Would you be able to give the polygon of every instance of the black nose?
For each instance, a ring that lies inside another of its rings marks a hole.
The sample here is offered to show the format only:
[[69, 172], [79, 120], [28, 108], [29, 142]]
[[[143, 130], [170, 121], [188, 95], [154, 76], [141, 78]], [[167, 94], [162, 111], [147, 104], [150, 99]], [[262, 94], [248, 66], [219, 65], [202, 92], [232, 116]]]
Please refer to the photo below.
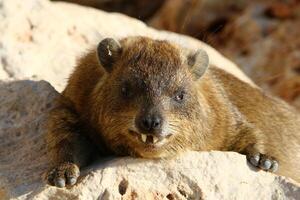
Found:
[[150, 115], [141, 117], [137, 125], [138, 125], [138, 128], [143, 132], [153, 132], [160, 129], [162, 124], [162, 117], [158, 115], [152, 115], [148, 116]]

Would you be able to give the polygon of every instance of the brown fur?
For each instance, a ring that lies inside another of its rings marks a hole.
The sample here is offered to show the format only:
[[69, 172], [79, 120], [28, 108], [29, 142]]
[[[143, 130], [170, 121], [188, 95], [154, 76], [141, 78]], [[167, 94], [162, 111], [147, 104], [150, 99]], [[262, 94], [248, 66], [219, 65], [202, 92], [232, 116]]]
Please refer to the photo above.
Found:
[[[48, 138], [49, 148], [58, 149], [53, 157], [54, 163], [71, 162], [83, 167], [87, 162], [86, 160], [94, 150], [85, 151], [85, 143], [89, 142], [83, 137], [87, 136], [107, 153], [112, 152], [119, 155], [129, 155], [149, 158], [170, 157], [187, 150], [206, 151], [211, 150], [234, 151], [247, 155], [258, 152], [276, 159], [279, 163], [279, 169], [278, 174], [289, 176], [300, 182], [300, 120], [299, 113], [282, 101], [267, 94], [261, 90], [253, 87], [230, 74], [214, 66], [210, 66], [203, 76], [197, 81], [184, 60], [188, 51], [164, 41], [159, 41], [141, 37], [134, 37], [121, 40], [122, 52], [121, 56], [114, 64], [111, 73], [106, 72], [98, 60], [97, 53], [94, 49], [81, 58], [75, 70], [70, 77], [68, 84], [57, 104], [57, 108], [52, 111], [49, 121], [49, 131]], [[134, 119], [142, 108], [150, 105], [160, 110], [168, 123], [168, 128], [173, 134], [164, 145], [153, 148], [146, 147], [133, 136], [128, 133]], [[135, 88], [136, 97], [131, 100], [122, 100], [119, 94], [119, 89], [126, 81], [140, 90]], [[181, 87], [187, 88], [186, 100], [180, 106], [172, 102], [171, 97]], [[59, 142], [52, 145], [54, 140]]]

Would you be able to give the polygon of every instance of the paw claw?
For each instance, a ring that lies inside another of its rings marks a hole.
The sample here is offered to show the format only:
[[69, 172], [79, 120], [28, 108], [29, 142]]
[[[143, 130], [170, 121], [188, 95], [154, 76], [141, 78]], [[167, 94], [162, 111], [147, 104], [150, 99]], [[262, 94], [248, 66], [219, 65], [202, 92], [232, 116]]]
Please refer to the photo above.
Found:
[[279, 166], [278, 162], [274, 160], [272, 165], [270, 169], [271, 172], [276, 172], [278, 170]]
[[55, 184], [55, 186], [61, 188], [65, 187], [65, 180], [62, 178], [58, 178], [54, 180]]
[[67, 184], [72, 186], [73, 185], [77, 182], [77, 178], [73, 177], [69, 177], [67, 180]]
[[250, 163], [254, 166], [264, 170], [266, 171], [275, 172], [278, 170], [279, 165], [277, 161], [273, 158], [269, 156], [263, 154], [257, 153], [248, 155], [247, 154], [247, 158]]
[[265, 160], [261, 160], [260, 165], [259, 164], [260, 168], [261, 168], [265, 170], [269, 170], [270, 169], [272, 165], [272, 161], [268, 159], [263, 159]]
[[255, 154], [257, 155], [251, 156], [249, 160], [252, 165], [257, 166], [258, 166], [260, 157], [259, 154]]
[[71, 186], [76, 184], [77, 180], [80, 174], [79, 168], [75, 164], [71, 163], [64, 163], [62, 164], [48, 172], [47, 176], [48, 182], [51, 185], [61, 188], [65, 187], [67, 185]]

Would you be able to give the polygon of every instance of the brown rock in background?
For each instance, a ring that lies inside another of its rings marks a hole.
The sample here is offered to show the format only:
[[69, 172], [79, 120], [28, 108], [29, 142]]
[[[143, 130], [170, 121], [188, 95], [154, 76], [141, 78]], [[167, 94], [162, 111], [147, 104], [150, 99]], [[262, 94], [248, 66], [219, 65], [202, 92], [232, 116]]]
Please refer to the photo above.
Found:
[[291, 6], [289, 16], [295, 17], [282, 19], [283, 14], [277, 17], [278, 14], [271, 17], [267, 14], [272, 5], [254, 4], [248, 7], [241, 16], [234, 19], [220, 34], [222, 38], [222, 43], [218, 43], [214, 46], [238, 64], [258, 85], [275, 94], [300, 109], [300, 36], [300, 16], [296, 17], [295, 13], [300, 10], [300, 3]]
[[167, 0], [165, 4], [160, 9], [152, 19], [148, 20], [148, 24], [156, 28], [161, 29], [165, 29], [171, 31], [190, 35], [194, 37], [198, 38], [202, 40], [210, 40], [206, 37], [219, 33], [230, 20], [239, 13], [247, 5], [246, 1], [240, 0], [188, 0], [184, 1], [180, 0]]
[[266, 14], [270, 16], [271, 17], [280, 18], [282, 19], [289, 18], [293, 17], [294, 11], [293, 13], [294, 9], [291, 7], [294, 5], [281, 2], [275, 2], [270, 5], [268, 9], [266, 9]]
[[300, 109], [300, 36], [300, 2], [296, 0], [288, 0], [284, 1], [276, 0], [255, 1], [213, 0], [191, 0], [187, 1], [175, 0], [168, 0], [164, 5], [148, 23], [154, 27], [158, 28], [186, 34], [196, 37], [210, 44], [214, 47], [219, 50], [235, 62], [260, 86], [285, 100]]
[[[69, 2], [76, 3], [81, 5], [88, 6], [100, 9], [105, 11], [112, 12], [120, 12], [133, 17], [137, 18], [141, 20], [146, 20], [153, 16], [158, 9], [162, 6], [165, 0], [64, 0], [64, 1]], [[54, 1], [61, 1], [63, 0], [51, 0]]]

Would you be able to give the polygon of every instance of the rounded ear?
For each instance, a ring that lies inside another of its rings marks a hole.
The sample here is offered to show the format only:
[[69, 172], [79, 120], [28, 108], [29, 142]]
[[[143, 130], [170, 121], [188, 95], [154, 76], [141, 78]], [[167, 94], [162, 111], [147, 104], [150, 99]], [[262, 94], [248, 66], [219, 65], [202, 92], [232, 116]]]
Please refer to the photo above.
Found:
[[113, 65], [117, 60], [120, 57], [122, 50], [120, 43], [115, 40], [111, 38], [105, 38], [99, 43], [97, 49], [97, 53], [99, 61], [103, 67], [104, 67], [107, 72], [111, 72], [113, 68]]
[[206, 52], [206, 51], [200, 49], [195, 52], [188, 55], [187, 58], [187, 64], [189, 65], [191, 72], [194, 76], [197, 80], [198, 79], [205, 73], [208, 68], [209, 64], [209, 58], [207, 53]]

